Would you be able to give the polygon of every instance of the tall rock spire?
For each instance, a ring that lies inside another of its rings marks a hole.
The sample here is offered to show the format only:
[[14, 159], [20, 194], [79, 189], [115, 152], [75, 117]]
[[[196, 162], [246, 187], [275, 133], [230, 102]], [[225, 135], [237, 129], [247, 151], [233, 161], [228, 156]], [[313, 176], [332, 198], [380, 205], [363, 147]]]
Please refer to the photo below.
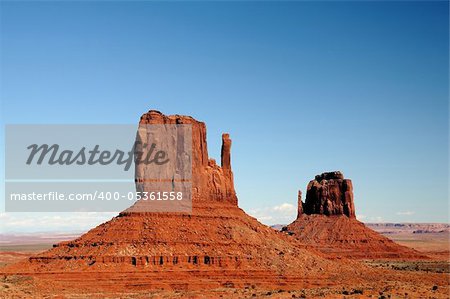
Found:
[[300, 190], [298, 190], [298, 207], [297, 220], [303, 213], [303, 207], [304, 203], [302, 201], [302, 191]]
[[222, 135], [222, 139], [221, 158], [221, 166], [223, 170], [231, 170], [231, 156], [230, 158], [231, 152], [231, 139], [229, 138], [229, 134], [225, 133], [223, 134]]

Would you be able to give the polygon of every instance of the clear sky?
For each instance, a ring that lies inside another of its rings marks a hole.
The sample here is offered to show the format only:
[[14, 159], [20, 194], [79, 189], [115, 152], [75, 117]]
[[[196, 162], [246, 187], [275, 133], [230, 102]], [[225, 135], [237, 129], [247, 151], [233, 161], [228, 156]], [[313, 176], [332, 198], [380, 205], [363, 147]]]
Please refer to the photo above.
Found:
[[[298, 188], [304, 191], [309, 180], [323, 171], [340, 170], [353, 181], [357, 214], [363, 221], [414, 222], [448, 222], [448, 181], [449, 9], [447, 1], [409, 2], [302, 2], [120, 2], [7, 2], [1, 1], [1, 81], [2, 123], [137, 123], [141, 114], [150, 109], [157, 109], [166, 114], [188, 114], [207, 123], [209, 156], [220, 160], [221, 132], [229, 132], [233, 141], [232, 162], [240, 206], [266, 224], [287, 223], [294, 220]], [[77, 229], [83, 225], [76, 219], [85, 219], [86, 215], [2, 214], [0, 218], [4, 231], [43, 229], [51, 222], [62, 229]], [[103, 221], [110, 215], [90, 215], [92, 223]]]

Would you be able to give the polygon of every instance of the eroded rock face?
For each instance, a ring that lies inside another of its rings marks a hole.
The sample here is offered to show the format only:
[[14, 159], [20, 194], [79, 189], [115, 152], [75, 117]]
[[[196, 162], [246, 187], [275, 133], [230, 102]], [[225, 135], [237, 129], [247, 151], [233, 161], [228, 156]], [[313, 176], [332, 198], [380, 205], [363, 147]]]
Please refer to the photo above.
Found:
[[329, 216], [334, 215], [344, 215], [350, 218], [356, 218], [355, 213], [353, 194], [353, 188], [351, 180], [345, 179], [342, 173], [338, 171], [333, 172], [326, 172], [316, 176], [314, 180], [310, 181], [307, 187], [307, 191], [305, 203], [298, 203], [302, 205], [302, 214], [300, 212], [300, 207], [298, 217], [299, 217], [303, 214], [311, 215], [312, 214], [317, 214]]
[[223, 134], [222, 139], [221, 166], [217, 166], [215, 159], [209, 159], [208, 154], [206, 138], [206, 128], [205, 123], [196, 120], [189, 116], [173, 115], [167, 116], [156, 110], [151, 110], [140, 117], [139, 125], [152, 124], [190, 124], [192, 127], [192, 197], [194, 207], [196, 202], [208, 200], [214, 200], [231, 203], [237, 205], [237, 198], [234, 187], [231, 165], [231, 140], [228, 134]]

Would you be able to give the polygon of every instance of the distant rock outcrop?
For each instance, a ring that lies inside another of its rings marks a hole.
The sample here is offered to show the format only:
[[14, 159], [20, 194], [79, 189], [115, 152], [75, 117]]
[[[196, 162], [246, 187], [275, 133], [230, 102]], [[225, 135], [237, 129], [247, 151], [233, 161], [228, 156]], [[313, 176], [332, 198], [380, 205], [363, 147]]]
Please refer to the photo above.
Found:
[[334, 215], [344, 215], [350, 218], [355, 218], [355, 212], [353, 196], [353, 188], [351, 180], [345, 179], [342, 173], [338, 171], [333, 172], [326, 172], [316, 176], [314, 180], [310, 181], [307, 188], [306, 201], [303, 203], [299, 202], [299, 212], [298, 217], [300, 217], [303, 213], [308, 215], [317, 214], [329, 216]]

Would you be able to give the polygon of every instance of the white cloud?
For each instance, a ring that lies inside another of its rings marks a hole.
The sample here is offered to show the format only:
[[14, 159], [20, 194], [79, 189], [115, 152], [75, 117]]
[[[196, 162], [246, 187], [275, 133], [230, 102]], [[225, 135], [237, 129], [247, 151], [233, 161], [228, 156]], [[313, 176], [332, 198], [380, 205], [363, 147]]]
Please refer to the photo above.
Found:
[[297, 212], [297, 207], [291, 204], [287, 203], [283, 203], [275, 206], [268, 207], [264, 207], [251, 210], [247, 212], [252, 216], [256, 218], [261, 222], [268, 225], [279, 224], [288, 224], [294, 220], [296, 216]]
[[404, 216], [410, 216], [415, 214], [415, 212], [413, 211], [400, 211], [396, 213], [397, 215]]
[[27, 232], [57, 232], [80, 231], [85, 231], [98, 225], [114, 217], [118, 213], [106, 212], [60, 213], [6, 213], [0, 213], [0, 233]]
[[297, 210], [297, 208], [293, 205], [288, 203], [284, 203], [278, 206], [274, 206], [273, 209], [274, 211], [278, 211], [282, 213], [289, 214], [295, 213]]

